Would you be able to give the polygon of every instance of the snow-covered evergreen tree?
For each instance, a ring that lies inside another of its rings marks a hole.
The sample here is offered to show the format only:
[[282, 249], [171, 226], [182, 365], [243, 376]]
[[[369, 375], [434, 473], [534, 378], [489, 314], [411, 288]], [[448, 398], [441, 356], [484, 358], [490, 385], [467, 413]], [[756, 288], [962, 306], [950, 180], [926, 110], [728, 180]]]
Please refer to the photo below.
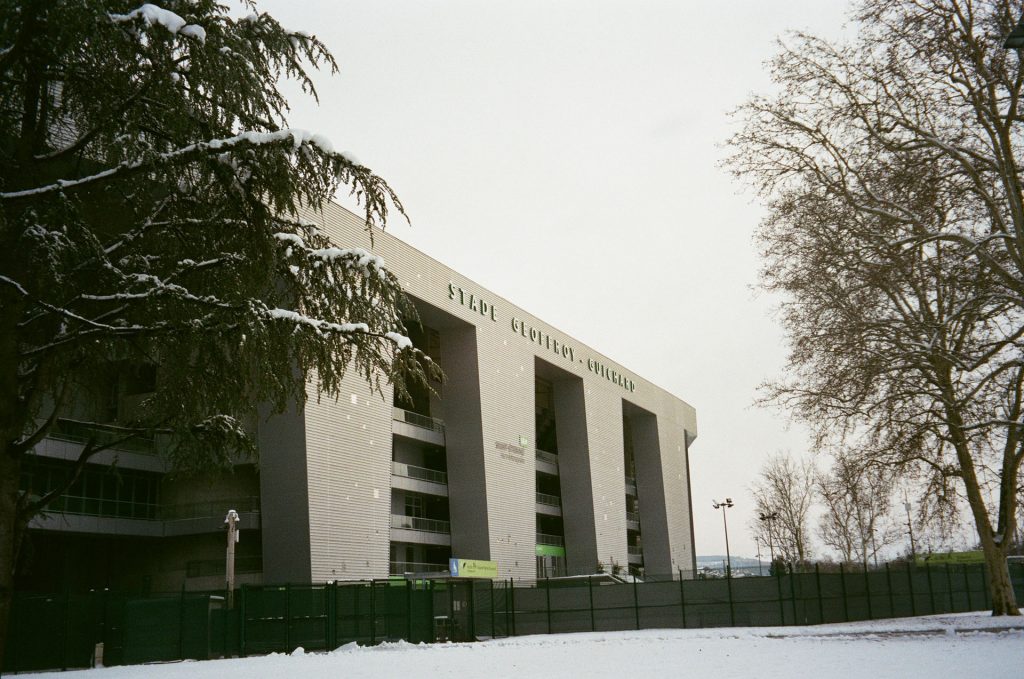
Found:
[[[310, 379], [321, 393], [335, 396], [346, 368], [375, 384], [390, 378], [400, 391], [408, 378], [423, 380], [426, 362], [404, 337], [403, 319], [412, 313], [395, 278], [371, 252], [337, 247], [299, 216], [300, 205], [316, 208], [345, 186], [362, 200], [368, 225], [384, 225], [390, 208], [402, 209], [386, 182], [319, 136], [286, 127], [287, 103], [277, 88], [280, 76], [296, 79], [310, 96], [316, 96], [307, 68], [337, 68], [331, 54], [315, 37], [286, 29], [249, 2], [239, 14], [211, 0], [164, 0], [160, 5], [108, 0], [0, 0], [0, 645], [4, 636], [18, 547], [28, 519], [52, 498], [18, 492], [20, 468], [34, 447], [88, 389], [140, 366], [157, 366], [155, 389], [132, 416], [108, 430], [127, 437], [163, 432], [174, 467], [188, 472], [225, 464], [252, 447], [241, 422], [258, 402], [280, 409], [304, 399]], [[79, 465], [111, 441], [109, 436], [86, 443]]]

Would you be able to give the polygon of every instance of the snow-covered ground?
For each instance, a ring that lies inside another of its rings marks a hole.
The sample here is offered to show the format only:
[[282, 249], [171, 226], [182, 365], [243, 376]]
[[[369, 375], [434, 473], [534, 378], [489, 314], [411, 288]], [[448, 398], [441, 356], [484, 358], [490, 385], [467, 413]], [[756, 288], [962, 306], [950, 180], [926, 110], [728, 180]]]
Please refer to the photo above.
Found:
[[[293, 653], [251, 658], [110, 668], [63, 673], [67, 679], [349, 679], [402, 677], [499, 679], [548, 678], [608, 679], [668, 677], [786, 679], [919, 678], [936, 679], [941, 677], [999, 679], [1024, 678], [1024, 618], [993, 618], [986, 614], [960, 614], [809, 627], [708, 629], [569, 634], [494, 640], [469, 644], [413, 645], [401, 642], [370, 647], [345, 646], [328, 654]], [[25, 679], [39, 675], [18, 675]]]

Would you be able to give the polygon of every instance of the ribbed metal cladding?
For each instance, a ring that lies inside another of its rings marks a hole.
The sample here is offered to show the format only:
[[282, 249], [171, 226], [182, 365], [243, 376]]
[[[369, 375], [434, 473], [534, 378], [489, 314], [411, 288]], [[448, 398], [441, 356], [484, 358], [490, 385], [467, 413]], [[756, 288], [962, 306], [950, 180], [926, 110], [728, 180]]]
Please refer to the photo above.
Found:
[[[696, 413], [691, 406], [495, 294], [379, 229], [372, 249], [401, 280], [405, 291], [429, 310], [440, 334], [442, 367], [450, 374], [438, 409], [445, 424], [452, 555], [458, 558], [497, 560], [500, 578], [535, 576], [536, 530], [534, 399], [535, 358], [549, 363], [573, 381], [565, 411], [579, 415], [559, 425], [572, 432], [573, 445], [586, 456], [559, 470], [567, 528], [565, 550], [582, 569], [593, 559], [627, 564], [622, 417], [624, 400], [649, 413], [647, 475], [664, 501], [641, 507], [642, 521], [657, 510], [655, 554], [644, 558], [662, 569], [690, 568], [693, 558], [684, 436], [696, 437]], [[340, 400], [311, 400], [303, 417], [308, 498], [297, 497], [293, 506], [276, 510], [308, 515], [309, 580], [387, 576], [390, 566], [392, 453], [392, 398], [389, 388], [382, 397], [354, 378]], [[369, 236], [360, 218], [331, 203], [322, 214], [307, 214], [338, 246], [371, 248]], [[264, 536], [265, 555], [286, 545]]]

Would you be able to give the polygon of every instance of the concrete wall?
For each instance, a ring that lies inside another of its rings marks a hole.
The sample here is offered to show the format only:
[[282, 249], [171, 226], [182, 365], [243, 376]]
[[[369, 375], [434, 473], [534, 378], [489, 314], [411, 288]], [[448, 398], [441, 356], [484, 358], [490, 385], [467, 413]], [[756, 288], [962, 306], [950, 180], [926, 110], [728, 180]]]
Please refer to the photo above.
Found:
[[[500, 577], [532, 578], [535, 572], [535, 471], [533, 383], [537, 358], [564, 372], [565, 385], [555, 392], [564, 414], [559, 416], [559, 447], [570, 451], [560, 479], [566, 511], [567, 554], [575, 566], [589, 571], [592, 561], [627, 563], [623, 457], [622, 404], [624, 399], [650, 414], [643, 439], [649, 455], [641, 483], [650, 498], [661, 498], [654, 507], [644, 499], [641, 505], [645, 545], [653, 543], [647, 571], [691, 567], [693, 541], [686, 473], [685, 436], [696, 437], [696, 417], [693, 407], [388, 234], [376, 230], [372, 249], [400, 279], [404, 288], [433, 317], [424, 321], [441, 332], [441, 364], [448, 376], [440, 402], [432, 402], [431, 413], [445, 419], [453, 557], [498, 560]], [[385, 574], [387, 570], [390, 459], [390, 400], [368, 399], [355, 378], [351, 390], [366, 400], [364, 405], [342, 400], [312, 405], [306, 416], [309, 535], [312, 580]], [[337, 205], [328, 205], [323, 214], [308, 215], [339, 245], [372, 248], [361, 220]], [[659, 517], [644, 516], [657, 509]]]

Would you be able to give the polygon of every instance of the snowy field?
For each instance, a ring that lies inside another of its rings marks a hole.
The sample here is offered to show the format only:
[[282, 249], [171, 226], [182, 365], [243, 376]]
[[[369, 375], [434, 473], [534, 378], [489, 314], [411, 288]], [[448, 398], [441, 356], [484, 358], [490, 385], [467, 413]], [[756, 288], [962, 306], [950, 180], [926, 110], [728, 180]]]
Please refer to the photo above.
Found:
[[[327, 654], [292, 653], [250, 658], [109, 668], [62, 673], [66, 679], [349, 679], [404, 677], [497, 679], [550, 678], [608, 679], [669, 677], [778, 679], [941, 678], [1021, 679], [1024, 675], [1024, 618], [993, 618], [986, 614], [960, 614], [810, 627], [662, 630], [521, 637], [465, 644], [412, 645], [403, 642], [372, 647], [346, 646]], [[26, 674], [22, 678], [45, 676]]]

